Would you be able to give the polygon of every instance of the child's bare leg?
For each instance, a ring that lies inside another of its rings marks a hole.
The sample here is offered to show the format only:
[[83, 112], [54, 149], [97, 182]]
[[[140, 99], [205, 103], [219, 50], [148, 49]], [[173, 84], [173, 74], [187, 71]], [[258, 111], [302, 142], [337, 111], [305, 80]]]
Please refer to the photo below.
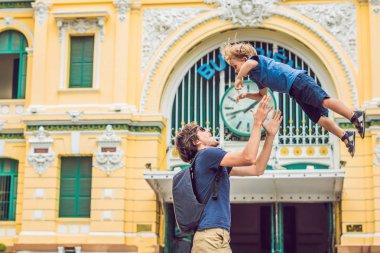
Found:
[[324, 129], [333, 134], [341, 139], [344, 136], [345, 132], [345, 131], [338, 126], [334, 121], [327, 117], [323, 116], [321, 116], [317, 123], [324, 128]]
[[349, 109], [345, 104], [338, 100], [333, 98], [327, 98], [323, 100], [322, 105], [322, 106], [335, 112], [343, 116], [349, 120], [351, 119], [354, 114], [353, 110]]

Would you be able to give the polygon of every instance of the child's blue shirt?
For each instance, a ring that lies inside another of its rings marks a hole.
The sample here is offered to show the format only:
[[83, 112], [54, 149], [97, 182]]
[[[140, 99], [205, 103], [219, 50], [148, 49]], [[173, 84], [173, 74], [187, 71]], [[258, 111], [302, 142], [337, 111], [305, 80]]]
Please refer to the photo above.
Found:
[[270, 58], [260, 55], [256, 55], [249, 58], [255, 60], [259, 63], [257, 66], [249, 71], [249, 78], [253, 81], [258, 85], [259, 89], [262, 89], [267, 87], [274, 91], [285, 93], [289, 94], [289, 91], [296, 77], [301, 73], [305, 73], [305, 71], [295, 69], [285, 64], [277, 62]]

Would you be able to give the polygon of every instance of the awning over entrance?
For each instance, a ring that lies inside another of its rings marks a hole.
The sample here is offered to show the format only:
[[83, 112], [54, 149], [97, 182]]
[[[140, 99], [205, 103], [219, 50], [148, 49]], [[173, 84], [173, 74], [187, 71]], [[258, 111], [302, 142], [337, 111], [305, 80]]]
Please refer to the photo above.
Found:
[[[265, 174], [259, 177], [231, 177], [231, 203], [245, 203], [268, 202], [331, 202], [340, 200], [345, 172], [342, 170], [315, 170], [311, 171], [299, 170], [275, 170], [273, 171], [266, 171]], [[172, 171], [155, 171], [145, 173], [144, 178], [158, 195], [159, 199], [165, 202], [172, 202], [172, 179], [176, 172]]]

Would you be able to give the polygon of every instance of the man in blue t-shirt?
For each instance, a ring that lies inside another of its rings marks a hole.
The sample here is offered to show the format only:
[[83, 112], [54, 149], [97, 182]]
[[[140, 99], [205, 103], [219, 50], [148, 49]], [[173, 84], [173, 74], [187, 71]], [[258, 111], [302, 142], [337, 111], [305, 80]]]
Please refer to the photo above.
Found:
[[[185, 125], [177, 135], [175, 140], [181, 159], [186, 162], [193, 162], [194, 166], [195, 182], [196, 193], [200, 201], [204, 201], [206, 194], [212, 185], [213, 180], [218, 169], [223, 171], [220, 182], [217, 200], [210, 198], [206, 205], [196, 232], [193, 241], [192, 253], [199, 253], [203, 252], [210, 253], [232, 252], [229, 244], [230, 238], [229, 234], [231, 222], [230, 205], [230, 187], [229, 176], [258, 176], [263, 174], [269, 159], [274, 138], [279, 128], [282, 118], [280, 111], [274, 111], [268, 122], [263, 123], [272, 108], [268, 108], [270, 96], [264, 96], [254, 116], [253, 126], [250, 137], [244, 149], [236, 152], [227, 152], [217, 147], [219, 144], [217, 140], [213, 138], [211, 134], [208, 130], [193, 123]], [[259, 155], [258, 152], [261, 134], [261, 125], [266, 131], [266, 136], [264, 145]]]

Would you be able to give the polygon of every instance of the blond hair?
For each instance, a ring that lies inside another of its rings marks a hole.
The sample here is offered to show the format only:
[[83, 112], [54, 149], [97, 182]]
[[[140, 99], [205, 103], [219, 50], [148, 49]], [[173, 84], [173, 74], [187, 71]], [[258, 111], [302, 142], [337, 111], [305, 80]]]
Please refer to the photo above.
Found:
[[230, 60], [234, 58], [237, 59], [241, 59], [245, 57], [248, 58], [254, 55], [257, 55], [257, 51], [255, 49], [251, 44], [244, 42], [235, 43], [231, 43], [229, 40], [228, 42], [224, 43], [221, 48], [220, 50], [225, 61], [229, 63]]

